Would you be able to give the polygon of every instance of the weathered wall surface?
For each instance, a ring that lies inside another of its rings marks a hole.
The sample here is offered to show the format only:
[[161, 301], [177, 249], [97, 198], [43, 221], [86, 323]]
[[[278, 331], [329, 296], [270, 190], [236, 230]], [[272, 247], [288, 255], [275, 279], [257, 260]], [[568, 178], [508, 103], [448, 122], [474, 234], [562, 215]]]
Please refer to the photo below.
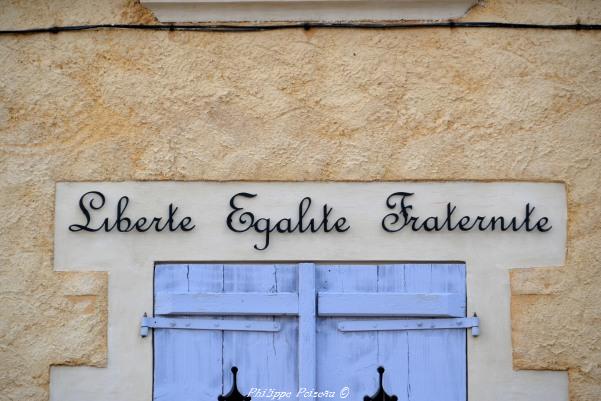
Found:
[[[83, 180], [366, 180], [447, 179], [564, 181], [568, 186], [569, 227], [567, 264], [563, 268], [514, 271], [511, 276], [514, 359], [516, 369], [569, 369], [571, 400], [598, 400], [601, 396], [601, 162], [601, 32], [437, 29], [402, 31], [319, 30], [254, 33], [229, 33], [108, 31], [0, 37], [0, 259], [0, 400], [47, 400], [50, 364], [85, 364], [100, 366], [106, 363], [106, 275], [102, 273], [58, 273], [52, 272], [54, 187], [56, 181]], [[4, 0], [0, 9], [0, 28], [107, 22], [153, 22], [152, 16], [135, 3], [125, 0], [94, 2]], [[474, 8], [465, 19], [555, 23], [575, 21], [601, 23], [601, 3], [594, 1], [490, 1]]]

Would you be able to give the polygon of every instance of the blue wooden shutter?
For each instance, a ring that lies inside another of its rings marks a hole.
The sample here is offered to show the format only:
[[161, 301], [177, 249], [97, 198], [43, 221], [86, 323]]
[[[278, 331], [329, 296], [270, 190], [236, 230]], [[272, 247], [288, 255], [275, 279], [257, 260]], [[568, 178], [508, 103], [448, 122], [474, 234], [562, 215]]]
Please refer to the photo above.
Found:
[[[216, 401], [218, 395], [228, 393], [232, 378], [230, 369], [234, 364], [239, 368], [238, 385], [242, 392], [247, 392], [253, 387], [291, 389], [297, 388], [296, 370], [297, 360], [297, 319], [283, 314], [265, 315], [265, 305], [256, 300], [273, 295], [289, 295], [296, 292], [296, 265], [158, 265], [155, 271], [155, 314], [164, 314], [193, 321], [210, 319], [255, 322], [270, 321], [279, 323], [279, 331], [208, 330], [164, 329], [154, 329], [154, 399], [162, 401]], [[208, 299], [222, 295], [241, 296], [247, 295], [257, 303], [255, 309], [245, 301], [237, 305], [243, 312], [235, 312], [235, 304], [229, 313], [220, 314], [227, 302], [216, 302], [216, 313], [201, 307], [195, 309], [199, 295]]]
[[[390, 316], [401, 318], [405, 316], [465, 316], [465, 266], [461, 264], [443, 265], [418, 264], [414, 265], [363, 265], [341, 266], [321, 265], [317, 267], [317, 287], [320, 295], [319, 300], [331, 300], [324, 310], [318, 305], [318, 314], [332, 315], [333, 311], [342, 316], [318, 318], [317, 365], [319, 389], [339, 389], [349, 385], [354, 400], [361, 400], [364, 395], [372, 395], [378, 387], [377, 367], [382, 366], [386, 369], [384, 377], [384, 386], [388, 394], [395, 394], [400, 401], [466, 401], [466, 331], [454, 329], [432, 330], [376, 330], [341, 332], [338, 327], [348, 321], [367, 323], [368, 328], [379, 321], [390, 321]], [[335, 304], [332, 294], [344, 294], [343, 304]], [[404, 299], [406, 303], [400, 310], [393, 308], [398, 299]], [[363, 310], [363, 318], [355, 310]], [[375, 317], [379, 313], [385, 317]]]
[[[231, 386], [231, 366], [238, 366], [238, 387], [244, 395], [254, 388], [290, 391], [294, 397], [298, 388], [335, 391], [337, 396], [342, 388], [349, 387], [349, 399], [358, 400], [374, 393], [378, 384], [377, 366], [385, 366], [384, 384], [386, 391], [401, 400], [424, 401], [466, 401], [466, 365], [465, 330], [450, 329], [422, 330], [398, 330], [400, 318], [428, 317], [427, 322], [446, 322], [451, 317], [465, 317], [465, 269], [464, 265], [299, 265], [198, 265], [157, 265], [155, 272], [155, 320], [160, 323], [154, 334], [154, 399], [163, 401], [216, 400], [218, 395], [227, 393]], [[421, 325], [418, 320], [407, 320]]]

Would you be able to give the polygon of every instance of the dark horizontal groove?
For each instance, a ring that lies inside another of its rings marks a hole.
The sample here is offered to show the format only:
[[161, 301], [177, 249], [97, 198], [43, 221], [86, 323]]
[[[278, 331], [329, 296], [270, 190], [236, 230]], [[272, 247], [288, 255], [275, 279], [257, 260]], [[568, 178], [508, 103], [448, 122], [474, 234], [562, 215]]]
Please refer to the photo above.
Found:
[[162, 31], [192, 31], [215, 32], [244, 32], [267, 31], [289, 29], [301, 29], [324, 28], [333, 29], [337, 28], [354, 29], [413, 29], [436, 28], [489, 28], [522, 29], [571, 30], [601, 30], [601, 24], [535, 24], [492, 22], [451, 22], [413, 23], [329, 23], [313, 22], [277, 24], [244, 25], [226, 24], [198, 25], [156, 24], [106, 24], [84, 25], [60, 26], [24, 29], [0, 30], [1, 35], [19, 35], [47, 33], [72, 32], [94, 30], [139, 30]]

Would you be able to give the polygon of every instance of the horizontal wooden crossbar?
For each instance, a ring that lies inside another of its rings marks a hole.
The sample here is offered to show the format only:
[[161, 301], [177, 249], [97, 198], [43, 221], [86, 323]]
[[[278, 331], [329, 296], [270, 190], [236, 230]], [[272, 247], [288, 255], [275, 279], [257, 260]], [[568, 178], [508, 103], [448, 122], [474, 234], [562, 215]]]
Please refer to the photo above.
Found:
[[318, 294], [318, 316], [410, 316], [437, 317], [465, 317], [465, 298], [458, 294], [449, 293], [347, 293], [322, 292]]
[[183, 294], [157, 294], [155, 300], [155, 315], [298, 315], [298, 295], [293, 293], [185, 293]]

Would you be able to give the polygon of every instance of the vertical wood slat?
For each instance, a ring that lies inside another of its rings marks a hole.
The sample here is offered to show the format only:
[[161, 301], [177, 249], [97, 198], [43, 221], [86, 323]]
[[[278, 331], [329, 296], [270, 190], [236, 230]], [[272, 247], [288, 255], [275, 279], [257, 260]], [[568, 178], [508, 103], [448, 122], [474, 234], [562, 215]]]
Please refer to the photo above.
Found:
[[315, 265], [311, 263], [301, 263], [298, 268], [299, 278], [298, 282], [299, 304], [299, 342], [298, 350], [299, 388], [305, 388], [310, 390], [315, 389], [316, 381], [316, 301], [315, 278]]
[[[232, 375], [230, 371], [232, 366], [238, 366], [238, 387], [241, 393], [246, 394], [253, 388], [275, 388], [279, 391], [294, 391], [297, 383], [295, 372], [296, 358], [296, 347], [290, 347], [289, 342], [295, 341], [297, 329], [296, 317], [278, 316], [255, 316], [252, 320], [276, 322], [281, 325], [281, 331], [273, 333], [247, 332], [223, 332], [223, 380], [224, 394], [232, 387]], [[291, 277], [293, 272], [296, 273], [296, 266], [288, 265], [273, 265], [253, 264], [235, 265], [225, 265], [224, 272], [224, 293], [259, 293], [276, 295], [293, 290]], [[241, 318], [225, 316], [224, 320]], [[216, 396], [206, 401], [216, 400]], [[261, 314], [259, 308], [256, 314]]]
[[[170, 329], [156, 329], [153, 334], [154, 338], [154, 383], [153, 400], [158, 401], [187, 400], [197, 399], [214, 400], [221, 391], [222, 376], [221, 372], [222, 358], [221, 348], [222, 340], [222, 331], [216, 331], [176, 330]], [[176, 265], [158, 265], [155, 269], [155, 294], [211, 292], [221, 291], [223, 286], [223, 265], [217, 264], [199, 265]]]
[[[377, 331], [378, 355], [378, 366], [385, 366], [386, 381], [385, 385], [390, 394], [396, 394], [399, 401], [408, 401], [410, 390], [410, 374], [408, 364], [409, 351], [408, 346], [408, 337], [407, 332], [393, 332]], [[378, 292], [382, 293], [391, 292], [406, 292], [405, 271], [405, 265], [391, 264], [393, 265], [378, 265]]]
[[[337, 317], [320, 317], [317, 322], [318, 333], [317, 342], [317, 383], [318, 391], [333, 390], [339, 391], [346, 386], [351, 392], [347, 400], [359, 401], [366, 395], [372, 395], [377, 388], [378, 382], [376, 369], [378, 365], [378, 332], [364, 332], [342, 333], [337, 330], [337, 325], [345, 318]], [[317, 280], [317, 288], [319, 292], [343, 292], [347, 293], [362, 292], [376, 292], [378, 287], [377, 265], [327, 265], [316, 265]]]
[[[410, 375], [409, 400], [430, 400], [466, 401], [465, 385], [466, 381], [466, 355], [465, 351], [466, 331], [449, 329], [432, 331], [427, 330], [407, 332], [409, 356], [408, 366]], [[464, 265], [405, 265], [406, 289], [411, 292], [418, 292], [427, 291], [436, 292], [447, 291], [465, 295], [465, 271]]]

